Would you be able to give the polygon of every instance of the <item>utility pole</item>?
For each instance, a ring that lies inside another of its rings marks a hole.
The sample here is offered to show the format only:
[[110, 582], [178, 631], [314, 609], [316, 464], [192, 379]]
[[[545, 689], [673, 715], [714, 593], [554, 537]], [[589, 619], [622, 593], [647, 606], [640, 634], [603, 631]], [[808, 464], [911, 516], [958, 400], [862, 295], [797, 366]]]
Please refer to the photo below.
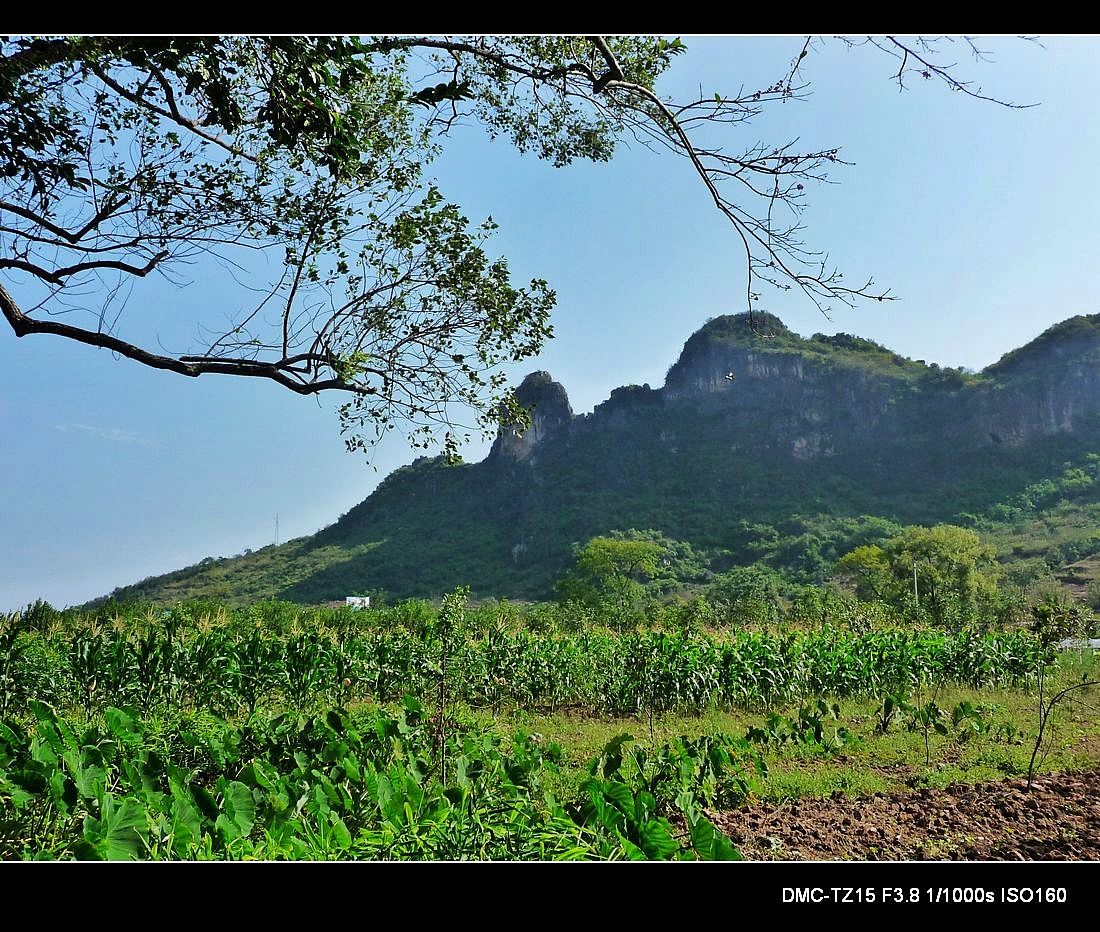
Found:
[[276, 512], [275, 519], [275, 545], [278, 546], [279, 544], [279, 516]]

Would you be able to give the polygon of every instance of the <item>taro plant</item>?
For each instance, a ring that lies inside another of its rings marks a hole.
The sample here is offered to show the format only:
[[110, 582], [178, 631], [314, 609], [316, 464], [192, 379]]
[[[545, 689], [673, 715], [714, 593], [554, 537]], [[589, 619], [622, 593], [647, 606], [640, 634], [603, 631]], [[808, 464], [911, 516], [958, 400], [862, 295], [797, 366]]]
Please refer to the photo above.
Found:
[[838, 720], [840, 716], [840, 707], [838, 703], [830, 704], [819, 698], [813, 703], [800, 707], [796, 717], [787, 717], [775, 712], [769, 713], [763, 725], [750, 727], [745, 736], [746, 741], [759, 744], [781, 746], [788, 744], [816, 749], [829, 753], [837, 751], [847, 746], [854, 738], [845, 726], [835, 726], [830, 730], [826, 724], [827, 719]]
[[[617, 842], [631, 860], [689, 858], [737, 861], [742, 856], [703, 814], [702, 804], [721, 800], [719, 785], [747, 787], [743, 766], [745, 759], [751, 760], [758, 773], [763, 773], [763, 760], [744, 743], [728, 736], [707, 736], [694, 741], [683, 737], [656, 750], [651, 756], [641, 748], [625, 749], [635, 738], [626, 733], [615, 736], [589, 765], [590, 778], [581, 787], [587, 798], [574, 808], [574, 816], [579, 823]], [[689, 828], [684, 848], [665, 814], [673, 808], [677, 808]]]
[[912, 706], [901, 696], [897, 694], [891, 694], [883, 697], [877, 714], [876, 731], [880, 734], [884, 735], [888, 733], [892, 724], [904, 715], [912, 711]]

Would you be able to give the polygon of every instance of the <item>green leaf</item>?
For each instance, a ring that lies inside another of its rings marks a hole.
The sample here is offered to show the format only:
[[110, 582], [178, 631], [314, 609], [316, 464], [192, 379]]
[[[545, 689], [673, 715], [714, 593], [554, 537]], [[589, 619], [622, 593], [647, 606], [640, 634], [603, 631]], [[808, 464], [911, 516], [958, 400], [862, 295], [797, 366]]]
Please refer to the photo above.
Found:
[[191, 783], [189, 788], [197, 806], [204, 816], [211, 821], [217, 820], [219, 814], [219, 807], [214, 797], [207, 789], [196, 783]]
[[129, 747], [136, 747], [141, 745], [144, 737], [143, 731], [135, 720], [128, 713], [113, 707], [107, 707], [102, 714], [110, 732], [123, 744]]
[[664, 818], [653, 818], [641, 825], [638, 830], [639, 844], [651, 860], [666, 860], [673, 856], [679, 849], [679, 845], [673, 837], [669, 823]]
[[198, 844], [202, 836], [202, 825], [203, 817], [195, 803], [193, 795], [187, 787], [176, 778], [170, 776], [169, 781], [171, 800], [169, 811], [173, 835], [173, 848], [178, 857], [186, 857], [193, 846]]
[[222, 784], [221, 790], [223, 798], [222, 807], [222, 814], [230, 820], [235, 834], [231, 837], [243, 837], [248, 835], [251, 831], [256, 818], [256, 803], [251, 791], [246, 785], [236, 780]]
[[627, 785], [619, 782], [606, 782], [600, 785], [600, 790], [604, 798], [611, 802], [614, 806], [629, 817], [633, 817], [635, 806], [633, 793]]
[[63, 816], [67, 816], [79, 799], [75, 784], [63, 770], [54, 770], [49, 779], [50, 793], [53, 802]]
[[69, 750], [64, 753], [63, 758], [64, 762], [80, 796], [88, 800], [100, 800], [105, 790], [107, 777], [105, 769], [89, 760], [91, 749], [85, 749], [85, 753], [79, 753], [74, 750]]
[[382, 815], [387, 820], [399, 824], [403, 821], [403, 813], [402, 800], [396, 792], [390, 779], [384, 775], [378, 775], [376, 797]]
[[460, 755], [454, 762], [455, 783], [458, 787], [466, 789], [472, 787], [472, 782], [467, 772], [470, 765], [469, 759], [464, 755]]
[[102, 819], [97, 820], [89, 816], [84, 819], [84, 840], [93, 847], [97, 857], [106, 860], [134, 860], [142, 858], [147, 852], [148, 823], [144, 806], [136, 798], [128, 797], [119, 802], [109, 792], [104, 799]]
[[10, 749], [13, 750], [20, 748], [25, 744], [25, 740], [8, 726], [0, 721], [0, 741]]
[[622, 751], [623, 745], [634, 740], [633, 735], [626, 733], [621, 733], [614, 737], [606, 744], [601, 757], [590, 765], [590, 773], [595, 774], [598, 769], [603, 778], [607, 779], [618, 772], [622, 764]]
[[349, 779], [356, 783], [362, 781], [362, 774], [360, 764], [357, 758], [351, 755], [340, 758], [339, 764]]
[[725, 835], [716, 829], [710, 821], [703, 817], [700, 817], [693, 822], [689, 820], [692, 842], [700, 859], [728, 861], [743, 860], [743, 855], [736, 849]]
[[342, 819], [334, 816], [331, 823], [333, 830], [333, 841], [337, 848], [341, 850], [345, 850], [351, 846], [352, 840], [350, 832]]

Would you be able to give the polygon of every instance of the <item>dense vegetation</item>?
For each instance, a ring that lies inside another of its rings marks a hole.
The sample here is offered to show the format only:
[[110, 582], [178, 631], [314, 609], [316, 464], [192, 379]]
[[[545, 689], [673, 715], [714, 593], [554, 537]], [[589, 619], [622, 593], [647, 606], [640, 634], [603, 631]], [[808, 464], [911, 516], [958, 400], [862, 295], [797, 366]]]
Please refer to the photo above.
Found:
[[[437, 688], [444, 655], [450, 696], [473, 707], [582, 708], [616, 716], [666, 710], [693, 711], [734, 705], [757, 708], [827, 694], [843, 697], [912, 690], [942, 680], [977, 686], [1020, 684], [1035, 673], [1042, 655], [1025, 631], [982, 633], [968, 627], [955, 633], [929, 628], [881, 626], [892, 617], [887, 608], [839, 599], [814, 608], [813, 629], [702, 630], [696, 619], [717, 614], [702, 599], [665, 612], [668, 625], [616, 631], [587, 623], [574, 607], [531, 606], [523, 616], [509, 604], [487, 603], [465, 615], [461, 627], [448, 628], [448, 616], [423, 601], [409, 601], [378, 611], [321, 610], [305, 613], [286, 603], [261, 604], [241, 613], [202, 604], [96, 621], [66, 612], [40, 630], [27, 620], [8, 622], [0, 688], [0, 714], [18, 711], [31, 699], [92, 712], [114, 703], [149, 713], [179, 706], [204, 708], [224, 716], [245, 714], [270, 701], [303, 710], [323, 696], [330, 701], [399, 701], [406, 693], [427, 697]], [[804, 602], [792, 609], [792, 618], [809, 607]]]
[[[728, 525], [722, 546], [698, 547], [655, 531], [610, 531], [591, 540], [634, 540], [648, 543], [657, 559], [644, 578], [648, 594], [703, 593], [730, 573], [767, 578], [769, 590], [793, 599], [804, 586], [823, 583], [836, 575], [838, 561], [857, 550], [879, 547], [907, 532], [904, 525], [887, 518], [864, 515], [846, 517], [820, 514], [813, 516], [792, 515], [772, 523], [742, 519]], [[1085, 560], [1100, 550], [1100, 454], [1086, 454], [1077, 465], [1067, 464], [1058, 474], [1031, 484], [979, 514], [963, 512], [954, 519], [975, 533], [996, 558], [996, 577], [1002, 600], [1011, 603], [1026, 588], [1052, 592], [1069, 583], [1074, 593], [1100, 609], [1100, 568]], [[201, 565], [144, 584], [117, 591], [117, 598], [145, 591], [153, 598], [215, 598], [239, 605], [261, 600], [269, 591], [268, 580], [282, 573], [290, 593], [305, 601], [318, 601], [330, 592], [383, 594], [383, 587], [365, 587], [356, 571], [381, 544], [376, 542], [342, 548], [334, 544], [323, 546], [300, 540], [233, 559], [203, 561]], [[473, 544], [449, 562], [475, 572], [478, 560], [478, 547]], [[398, 564], [413, 578], [432, 578], [426, 562]], [[564, 564], [557, 578], [557, 592], [576, 578], [577, 567]], [[330, 589], [315, 590], [294, 580], [298, 574]], [[573, 562], [585, 548], [576, 543], [569, 558]]]
[[[706, 599], [673, 607], [650, 602], [650, 625], [612, 630], [585, 620], [579, 602], [518, 608], [498, 601], [471, 607], [460, 590], [436, 606], [417, 600], [365, 611], [300, 608], [287, 603], [262, 603], [243, 610], [198, 602], [164, 609], [111, 605], [90, 613], [56, 612], [41, 602], [0, 622], [0, 858], [730, 858], [737, 853], [705, 816], [707, 807], [736, 805], [766, 783], [768, 748], [817, 748], [825, 754], [856, 745], [835, 699], [879, 702], [883, 734], [904, 715], [914, 731], [947, 734], [948, 727], [993, 735], [990, 710], [962, 703], [952, 713], [927, 699], [945, 687], [1014, 689], [1034, 682], [1055, 658], [1048, 642], [1024, 629], [995, 632], [904, 624], [889, 609], [837, 596], [814, 607], [824, 614], [805, 618], [808, 600], [787, 606], [783, 627], [700, 624]], [[650, 742], [642, 744], [623, 731], [610, 736], [580, 773], [559, 744], [533, 732], [499, 727], [509, 712], [567, 708], [601, 719], [623, 715], [649, 722]], [[654, 716], [738, 708], [765, 715], [740, 735], [720, 731], [655, 740]], [[997, 740], [1015, 740], [1016, 728], [1004, 725]]]

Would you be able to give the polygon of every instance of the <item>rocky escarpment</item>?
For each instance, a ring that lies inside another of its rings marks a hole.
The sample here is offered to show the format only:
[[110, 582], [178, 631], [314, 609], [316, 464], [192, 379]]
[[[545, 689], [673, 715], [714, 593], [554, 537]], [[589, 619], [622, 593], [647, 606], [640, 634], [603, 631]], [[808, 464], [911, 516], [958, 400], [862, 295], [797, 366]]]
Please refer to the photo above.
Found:
[[1100, 425], [1100, 315], [1070, 318], [978, 374], [907, 359], [875, 343], [846, 334], [801, 338], [768, 313], [714, 318], [689, 339], [676, 363], [671, 367], [661, 396], [666, 404], [686, 403], [728, 410], [730, 429], [746, 419], [740, 412], [748, 410], [769, 420], [773, 443], [786, 446], [795, 457], [827, 455], [869, 443], [965, 442], [966, 446], [1007, 445], [1019, 447], [1054, 434], [1096, 430]]
[[765, 431], [769, 448], [785, 450], [797, 458], [832, 455], [845, 448], [866, 443], [872, 435], [898, 433], [903, 429], [898, 407], [899, 385], [912, 375], [914, 364], [868, 341], [850, 337], [802, 339], [769, 314], [716, 317], [694, 334], [669, 372], [662, 393], [666, 405], [688, 405], [725, 412], [724, 427], [732, 433]]
[[1032, 342], [1007, 354], [983, 373], [989, 380], [975, 409], [972, 422], [972, 431], [994, 443], [1025, 444], [1037, 437], [1052, 434], [1096, 430], [1100, 410], [1100, 314], [1070, 318], [1050, 328]]
[[[1050, 435], [1100, 429], [1100, 316], [1071, 318], [979, 374], [908, 359], [874, 342], [846, 334], [800, 337], [770, 313], [714, 317], [688, 340], [660, 390], [638, 385], [618, 388], [585, 419], [584, 432], [628, 428], [636, 421], [648, 423], [655, 411], [662, 410], [671, 427], [658, 433], [673, 448], [685, 418], [696, 428], [737, 448], [745, 441], [801, 461], [892, 444], [910, 450], [926, 444], [1021, 447]], [[531, 411], [532, 423], [526, 431], [513, 422], [502, 426], [491, 457], [524, 463], [556, 436], [562, 441], [577, 429], [565, 389], [545, 371], [528, 375], [517, 391], [517, 399]], [[708, 425], [696, 424], [697, 413]]]

